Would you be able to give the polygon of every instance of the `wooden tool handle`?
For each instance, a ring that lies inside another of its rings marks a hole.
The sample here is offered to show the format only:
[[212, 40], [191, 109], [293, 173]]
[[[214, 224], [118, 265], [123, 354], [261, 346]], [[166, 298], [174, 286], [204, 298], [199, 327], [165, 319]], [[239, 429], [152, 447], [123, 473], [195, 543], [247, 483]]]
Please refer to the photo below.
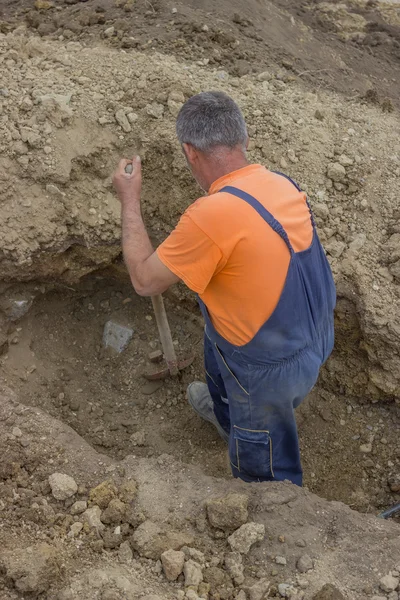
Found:
[[179, 371], [177, 363], [177, 359], [168, 320], [163, 301], [162, 295], [151, 296], [152, 302], [157, 324], [164, 355], [171, 376], [176, 376]]

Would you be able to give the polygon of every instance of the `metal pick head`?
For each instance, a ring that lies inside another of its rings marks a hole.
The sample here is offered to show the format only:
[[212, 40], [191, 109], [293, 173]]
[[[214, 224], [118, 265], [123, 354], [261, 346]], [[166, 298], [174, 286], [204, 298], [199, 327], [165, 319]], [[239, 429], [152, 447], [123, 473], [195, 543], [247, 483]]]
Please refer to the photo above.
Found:
[[132, 163], [128, 163], [125, 168], [125, 172], [128, 174], [132, 174], [133, 170], [133, 165]]

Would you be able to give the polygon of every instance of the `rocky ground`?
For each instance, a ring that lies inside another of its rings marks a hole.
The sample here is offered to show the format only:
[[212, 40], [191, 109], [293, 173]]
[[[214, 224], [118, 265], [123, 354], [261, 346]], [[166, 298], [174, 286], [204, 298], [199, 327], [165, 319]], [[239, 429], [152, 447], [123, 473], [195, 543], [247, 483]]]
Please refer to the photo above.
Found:
[[[56, 600], [134, 598], [160, 599], [261, 600], [268, 597], [397, 600], [400, 569], [398, 525], [376, 519], [376, 513], [400, 500], [400, 371], [399, 352], [400, 244], [398, 185], [400, 173], [399, 118], [399, 9], [397, 4], [355, 1], [344, 4], [333, 2], [195, 2], [175, 3], [147, 0], [133, 2], [16, 0], [0, 5], [0, 383], [1, 510], [0, 599], [40, 597]], [[307, 190], [338, 287], [337, 345], [318, 385], [298, 414], [306, 487], [303, 491], [288, 485], [247, 486], [230, 480], [223, 444], [213, 430], [190, 412], [185, 399], [186, 383], [202, 376], [202, 324], [192, 296], [179, 285], [167, 294], [166, 303], [178, 352], [184, 357], [194, 352], [194, 364], [177, 380], [147, 384], [142, 374], [151, 368], [150, 354], [160, 348], [149, 302], [134, 295], [120, 260], [119, 207], [112, 190], [110, 175], [120, 155], [141, 152], [144, 170], [143, 211], [155, 245], [169, 233], [182, 212], [198, 195], [174, 137], [174, 119], [185, 98], [204, 89], [224, 89], [240, 103], [250, 128], [250, 159], [291, 175]], [[119, 356], [103, 347], [103, 328], [108, 321], [124, 324], [131, 332], [131, 342]], [[371, 516], [355, 513], [340, 502]]]

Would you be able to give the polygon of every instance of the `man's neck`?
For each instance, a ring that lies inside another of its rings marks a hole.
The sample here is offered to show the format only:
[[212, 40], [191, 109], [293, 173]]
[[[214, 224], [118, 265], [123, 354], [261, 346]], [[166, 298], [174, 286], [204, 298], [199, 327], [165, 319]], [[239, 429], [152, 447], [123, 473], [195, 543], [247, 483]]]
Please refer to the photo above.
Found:
[[210, 170], [209, 183], [208, 189], [210, 189], [214, 182], [223, 177], [231, 173], [247, 166], [251, 163], [242, 155], [237, 157], [230, 157], [230, 160], [227, 161], [215, 162]]

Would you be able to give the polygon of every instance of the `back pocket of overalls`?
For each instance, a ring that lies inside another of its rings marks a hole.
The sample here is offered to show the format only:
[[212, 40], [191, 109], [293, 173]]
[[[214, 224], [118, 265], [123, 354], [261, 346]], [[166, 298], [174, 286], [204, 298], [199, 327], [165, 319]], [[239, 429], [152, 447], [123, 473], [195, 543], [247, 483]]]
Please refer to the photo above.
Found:
[[233, 431], [236, 448], [236, 458], [238, 471], [255, 478], [259, 478], [274, 477], [273, 468], [273, 456], [272, 441], [268, 430], [255, 430], [243, 428], [234, 425]]

